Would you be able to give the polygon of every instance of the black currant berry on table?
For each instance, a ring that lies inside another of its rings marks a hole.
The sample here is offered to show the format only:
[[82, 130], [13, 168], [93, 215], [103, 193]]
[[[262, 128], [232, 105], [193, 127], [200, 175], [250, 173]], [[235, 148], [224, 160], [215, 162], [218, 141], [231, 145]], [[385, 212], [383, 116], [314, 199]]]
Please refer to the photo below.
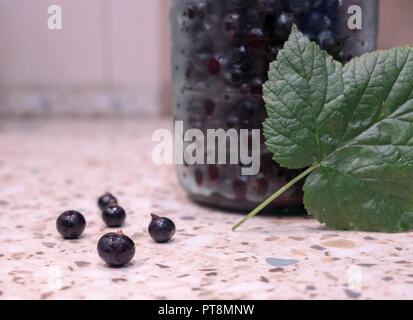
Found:
[[168, 242], [172, 238], [175, 233], [176, 230], [175, 225], [171, 219], [164, 217], [160, 217], [154, 214], [151, 214], [152, 219], [149, 225], [148, 229], [149, 233], [153, 240], [157, 242], [162, 243]]
[[66, 211], [59, 216], [56, 222], [56, 226], [58, 231], [62, 236], [63, 238], [68, 239], [74, 239], [79, 238], [85, 229], [86, 223], [84, 216], [80, 213], [76, 211]]
[[220, 72], [221, 66], [219, 61], [215, 58], [209, 58], [207, 62], [207, 68], [208, 72], [212, 75], [216, 75]]
[[107, 193], [103, 195], [98, 199], [98, 205], [101, 210], [103, 210], [109, 206], [110, 205], [117, 205], [117, 200], [112, 194], [108, 193]]
[[115, 233], [108, 233], [101, 237], [98, 243], [97, 248], [99, 256], [111, 267], [119, 267], [123, 266], [127, 264], [131, 261], [134, 256], [135, 252], [135, 245], [132, 239], [122, 233], [122, 231]]
[[107, 226], [111, 228], [116, 227], [121, 227], [126, 219], [126, 215], [125, 211], [122, 207], [117, 205], [113, 202], [107, 207], [107, 208], [102, 211], [102, 217]]

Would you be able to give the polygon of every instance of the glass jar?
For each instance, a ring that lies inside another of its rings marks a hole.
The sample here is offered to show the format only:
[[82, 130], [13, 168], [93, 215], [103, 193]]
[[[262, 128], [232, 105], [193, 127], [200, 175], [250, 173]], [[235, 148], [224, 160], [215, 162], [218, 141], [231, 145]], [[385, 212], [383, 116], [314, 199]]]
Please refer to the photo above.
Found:
[[[172, 0], [171, 11], [173, 88], [175, 121], [183, 121], [184, 131], [195, 127], [205, 133], [207, 129], [262, 129], [262, 123], [267, 116], [262, 98], [262, 84], [266, 81], [269, 63], [275, 60], [279, 51], [288, 37], [293, 23], [308, 37], [344, 64], [353, 57], [376, 49], [378, 21], [378, 0], [195, 0]], [[205, 204], [233, 210], [251, 210], [294, 177], [299, 171], [282, 168], [272, 160], [272, 155], [266, 148], [262, 136], [260, 152], [261, 165], [259, 173], [253, 176], [243, 176], [241, 172], [242, 164], [177, 164], [177, 172], [180, 183], [192, 199]], [[294, 211], [302, 208], [302, 185], [297, 185], [273, 202], [272, 207], [284, 211]], [[352, 4], [361, 7], [362, 29], [350, 30], [348, 23], [355, 11], [349, 10]]]

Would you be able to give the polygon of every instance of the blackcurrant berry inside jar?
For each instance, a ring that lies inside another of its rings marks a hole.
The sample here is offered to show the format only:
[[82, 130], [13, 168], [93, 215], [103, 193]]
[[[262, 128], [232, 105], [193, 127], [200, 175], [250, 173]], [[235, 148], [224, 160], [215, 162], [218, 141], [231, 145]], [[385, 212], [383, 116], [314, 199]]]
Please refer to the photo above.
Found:
[[[200, 129], [206, 138], [208, 129], [262, 130], [262, 123], [267, 116], [262, 98], [262, 85], [266, 81], [269, 64], [276, 59], [294, 24], [311, 40], [330, 53], [335, 59], [344, 63], [355, 57], [376, 49], [379, 0], [172, 0], [170, 13], [172, 36], [172, 77], [174, 101], [174, 120], [183, 122], [183, 130]], [[273, 160], [273, 156], [267, 149], [261, 134], [260, 157], [260, 169], [258, 174], [249, 176], [241, 174], [244, 163], [231, 164], [229, 145], [227, 149], [227, 164], [177, 164], [177, 172], [180, 183], [192, 199], [204, 204], [227, 209], [246, 211], [254, 208], [296, 176], [300, 171], [283, 169]], [[303, 208], [302, 184], [292, 188], [272, 203], [271, 208], [284, 212], [296, 212]], [[204, 145], [205, 159], [211, 147]], [[185, 141], [184, 148], [190, 143]]]

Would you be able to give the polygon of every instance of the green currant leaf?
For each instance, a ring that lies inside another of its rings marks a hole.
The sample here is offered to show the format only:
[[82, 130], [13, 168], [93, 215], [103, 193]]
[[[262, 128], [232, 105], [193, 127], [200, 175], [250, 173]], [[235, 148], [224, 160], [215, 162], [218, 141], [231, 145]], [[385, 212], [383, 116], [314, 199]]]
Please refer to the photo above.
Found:
[[407, 230], [413, 228], [413, 48], [407, 47], [370, 53], [354, 59], [344, 66], [304, 36], [295, 27], [276, 61], [270, 65], [269, 79], [264, 86], [264, 97], [269, 118], [264, 122], [264, 133], [269, 150], [274, 153], [274, 160], [288, 168], [300, 169], [312, 166], [304, 187], [304, 201], [307, 209], [315, 218], [329, 227], [337, 229], [388, 232]]

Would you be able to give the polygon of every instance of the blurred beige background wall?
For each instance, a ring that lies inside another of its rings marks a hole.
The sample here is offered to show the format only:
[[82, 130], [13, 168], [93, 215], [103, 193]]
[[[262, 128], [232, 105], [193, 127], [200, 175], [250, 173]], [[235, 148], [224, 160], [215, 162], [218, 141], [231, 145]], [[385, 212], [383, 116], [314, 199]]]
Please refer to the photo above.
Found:
[[413, 45], [413, 0], [380, 0], [380, 19], [379, 42], [379, 46], [381, 49], [385, 49], [408, 44]]
[[[167, 113], [170, 109], [169, 33], [168, 24], [169, 0], [0, 0], [0, 116], [13, 115], [104, 115], [108, 113], [124, 115], [147, 115], [152, 116]], [[413, 44], [413, 0], [381, 0], [380, 34], [379, 43], [380, 48], [388, 48], [399, 45]], [[63, 30], [52, 31], [47, 28], [47, 7], [54, 4], [60, 5], [63, 10]]]
[[[104, 114], [108, 111], [130, 114], [156, 115], [163, 111], [161, 107], [168, 95], [169, 82], [168, 2], [163, 0], [0, 0], [0, 112], [6, 109], [13, 114], [30, 114], [39, 111], [68, 115], [80, 113], [90, 115]], [[47, 26], [48, 15], [47, 8], [54, 4], [61, 6], [63, 14], [63, 30], [49, 30]]]

